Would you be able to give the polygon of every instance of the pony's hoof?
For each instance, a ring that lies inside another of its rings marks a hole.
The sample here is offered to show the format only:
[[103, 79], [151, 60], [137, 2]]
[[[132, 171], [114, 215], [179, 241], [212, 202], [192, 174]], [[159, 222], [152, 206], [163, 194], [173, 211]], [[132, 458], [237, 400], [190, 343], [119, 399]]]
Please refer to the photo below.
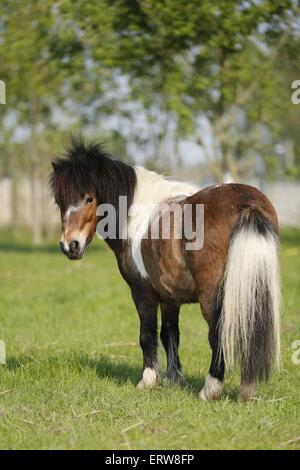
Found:
[[141, 379], [138, 383], [136, 387], [138, 389], [150, 389], [154, 388], [157, 384], [156, 382], [152, 384], [149, 384], [145, 383], [143, 379]]
[[175, 380], [172, 382], [181, 386], [185, 386], [187, 383], [185, 377], [182, 375], [178, 376], [177, 376]]
[[219, 380], [209, 375], [208, 375], [206, 379], [205, 383], [198, 396], [199, 400], [204, 401], [216, 400], [219, 399], [222, 393], [223, 389], [223, 383]]
[[167, 372], [167, 380], [169, 384], [176, 384], [182, 386], [186, 385], [186, 381], [185, 378], [182, 373], [178, 372], [175, 374], [168, 374]]
[[239, 392], [239, 399], [243, 401], [247, 401], [254, 397], [256, 389], [256, 385], [255, 383], [252, 383], [248, 384], [241, 384]]
[[156, 370], [148, 367], [144, 369], [142, 378], [139, 382], [137, 386], [138, 389], [149, 388], [154, 388], [158, 381], [158, 374]]
[[142, 389], [146, 387], [146, 385], [143, 380], [142, 378], [138, 383], [136, 387], [138, 388], [136, 389]]

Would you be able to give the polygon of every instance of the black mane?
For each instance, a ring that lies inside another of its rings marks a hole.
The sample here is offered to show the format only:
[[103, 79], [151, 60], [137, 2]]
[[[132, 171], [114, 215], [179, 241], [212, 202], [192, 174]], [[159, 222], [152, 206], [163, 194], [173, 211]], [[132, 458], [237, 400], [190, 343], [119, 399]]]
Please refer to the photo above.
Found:
[[96, 142], [86, 142], [82, 136], [71, 136], [66, 152], [63, 156], [58, 158], [52, 163], [53, 167], [53, 171], [49, 178], [50, 186], [58, 204], [64, 210], [71, 205], [75, 205], [85, 194], [92, 192], [96, 194], [97, 201], [98, 205], [102, 203], [111, 203], [117, 210], [118, 206], [119, 196], [127, 196], [128, 208], [132, 202], [136, 181], [136, 175], [132, 166], [121, 161], [115, 160], [109, 154], [105, 152], [100, 144]]

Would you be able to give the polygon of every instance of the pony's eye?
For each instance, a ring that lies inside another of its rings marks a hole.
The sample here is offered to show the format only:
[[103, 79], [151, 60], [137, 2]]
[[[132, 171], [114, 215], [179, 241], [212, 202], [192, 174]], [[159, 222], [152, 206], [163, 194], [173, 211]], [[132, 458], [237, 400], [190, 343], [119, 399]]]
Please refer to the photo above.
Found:
[[88, 198], [87, 196], [86, 203], [92, 203], [94, 199], [92, 198], [94, 197], [89, 196]]

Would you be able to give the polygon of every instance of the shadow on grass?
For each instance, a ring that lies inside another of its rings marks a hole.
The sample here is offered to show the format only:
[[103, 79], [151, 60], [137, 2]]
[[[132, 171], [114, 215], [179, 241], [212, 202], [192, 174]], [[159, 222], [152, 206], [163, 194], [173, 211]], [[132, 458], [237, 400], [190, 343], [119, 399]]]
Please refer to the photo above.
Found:
[[[76, 354], [77, 360], [77, 365], [79, 366], [80, 370], [88, 367], [93, 369], [99, 378], [111, 378], [119, 384], [132, 383], [133, 385], [137, 385], [142, 376], [142, 368], [137, 366], [133, 366], [125, 362], [116, 362], [111, 360], [108, 356], [102, 355], [98, 357], [91, 357], [85, 354]], [[204, 384], [205, 378], [203, 375], [196, 377], [189, 375], [185, 377], [185, 382], [181, 387], [194, 394], [198, 393]], [[163, 371], [161, 373], [162, 383], [167, 382], [167, 380]]]
[[203, 386], [205, 382], [205, 376], [203, 375], [197, 376], [185, 375], [185, 383], [182, 388], [185, 388], [190, 392], [195, 395], [198, 395]]
[[133, 384], [137, 384], [140, 378], [141, 372], [141, 367], [131, 365], [125, 362], [112, 361], [109, 357], [105, 355], [101, 355], [97, 357], [91, 357], [86, 354], [82, 354], [76, 353], [74, 359], [77, 358], [76, 365], [80, 370], [87, 368], [93, 369], [99, 378], [111, 378], [120, 385], [125, 384], [129, 382]]
[[29, 355], [9, 356], [7, 359], [6, 366], [8, 370], [15, 371], [19, 369], [26, 369], [37, 364], [39, 368], [43, 366], [48, 369], [50, 365], [52, 371], [54, 366], [58, 368], [65, 367], [70, 367], [76, 369], [80, 372], [84, 371], [86, 369], [93, 369], [99, 378], [111, 378], [119, 384], [124, 384], [130, 382], [134, 384], [137, 383], [140, 378], [141, 370], [139, 367], [130, 365], [125, 362], [112, 361], [111, 358], [105, 355], [101, 355], [94, 357], [82, 352], [72, 352], [70, 353], [63, 353], [60, 355], [53, 355], [41, 356], [40, 353]]
[[[65, 367], [70, 367], [78, 370], [80, 373], [87, 369], [92, 369], [99, 379], [110, 379], [119, 385], [130, 384], [136, 386], [141, 378], [142, 370], [141, 366], [132, 365], [124, 361], [112, 360], [108, 355], [90, 356], [85, 352], [75, 352], [52, 355], [43, 356], [39, 353], [30, 355], [10, 356], [7, 359], [7, 369], [13, 371], [20, 369], [26, 369], [32, 367], [36, 364], [39, 369], [44, 365], [45, 369], [51, 367], [52, 371], [54, 366], [58, 368]], [[204, 384], [205, 380], [205, 376], [193, 376], [189, 375], [185, 377], [185, 382], [182, 386], [177, 384], [174, 386], [179, 386], [184, 390], [194, 395], [198, 394]], [[163, 371], [161, 371], [162, 385], [173, 386], [167, 380]]]

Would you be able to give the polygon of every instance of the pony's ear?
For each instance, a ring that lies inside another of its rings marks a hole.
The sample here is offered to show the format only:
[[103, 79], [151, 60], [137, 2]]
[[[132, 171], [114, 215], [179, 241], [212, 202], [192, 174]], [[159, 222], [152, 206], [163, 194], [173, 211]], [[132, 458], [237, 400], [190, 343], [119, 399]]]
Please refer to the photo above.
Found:
[[58, 166], [55, 162], [51, 162], [52, 167], [54, 171], [58, 168]]

